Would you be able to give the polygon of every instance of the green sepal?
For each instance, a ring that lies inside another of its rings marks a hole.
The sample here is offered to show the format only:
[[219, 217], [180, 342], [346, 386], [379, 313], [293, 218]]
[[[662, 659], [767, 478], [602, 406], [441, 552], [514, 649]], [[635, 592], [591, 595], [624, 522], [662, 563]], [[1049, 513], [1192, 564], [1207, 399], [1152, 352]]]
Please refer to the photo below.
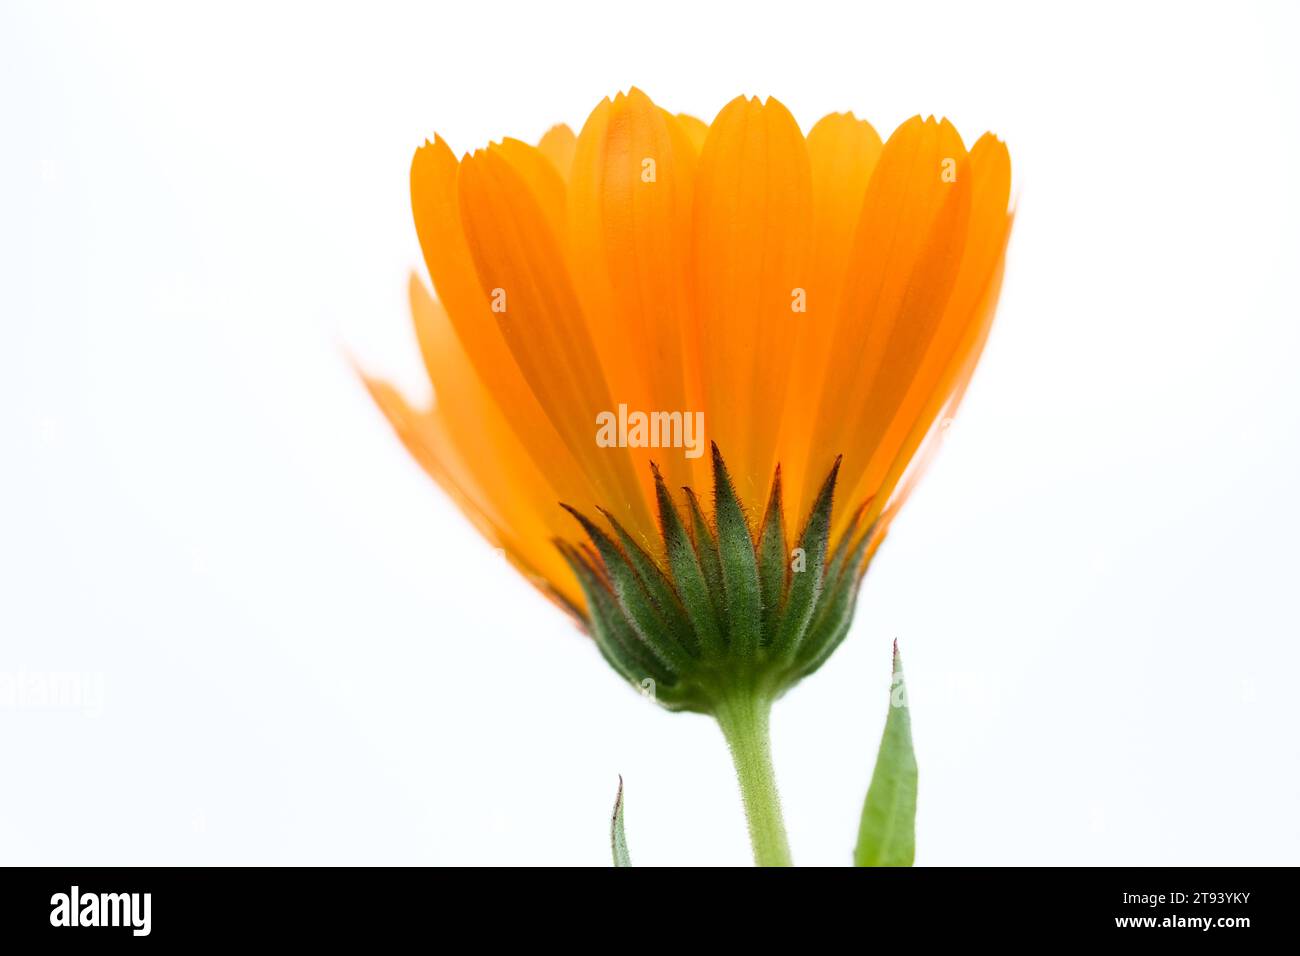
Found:
[[[777, 466], [760, 526], [751, 527], [717, 445], [713, 445], [714, 512], [707, 517], [691, 487], [683, 488], [690, 517], [676, 505], [658, 469], [652, 466], [663, 550], [646, 548], [603, 508], [611, 532], [565, 504], [586, 532], [587, 541], [556, 544], [577, 577], [587, 608], [584, 617], [603, 655], [623, 677], [668, 708], [716, 714], [720, 699], [741, 689], [770, 701], [822, 664], [847, 633], [868, 551], [875, 552], [870, 531], [860, 531], [861, 508], [829, 554], [829, 539], [840, 460], [836, 460], [805, 519], [798, 543], [803, 552], [787, 552], [782, 472]], [[795, 555], [801, 563], [785, 564]]]
[[693, 656], [699, 656], [699, 642], [674, 587], [654, 559], [639, 545], [619, 522], [607, 511], [600, 509], [601, 513], [613, 529], [618, 538], [623, 550], [667, 627], [671, 636], [682, 650]]
[[757, 553], [762, 611], [762, 642], [765, 646], [774, 643], [779, 623], [786, 590], [786, 545], [783, 510], [781, 470], [779, 464], [776, 469], [759, 539]]
[[600, 651], [610, 665], [638, 689], [644, 691], [646, 679], [654, 682], [656, 698], [667, 702], [677, 681], [676, 676], [632, 628], [608, 585], [577, 549], [560, 540], [554, 542], [575, 574], [588, 604], [590, 629]]
[[711, 597], [709, 584], [699, 559], [658, 468], [652, 464], [661, 530], [665, 544], [666, 557], [684, 608], [705, 655], [720, 655], [725, 649], [725, 641]]
[[823, 594], [823, 582], [835, 489], [841, 458], [837, 457], [815, 500], [800, 537], [798, 546], [803, 552], [803, 569], [792, 573], [789, 593], [774, 642], [775, 647], [793, 657], [799, 649]]
[[729, 643], [724, 586], [722, 579], [721, 561], [715, 534], [703, 512], [695, 492], [687, 486], [683, 490], [686, 495], [691, 515], [691, 530], [697, 557], [706, 582], [724, 643]]
[[625, 836], [624, 819], [624, 787], [623, 780], [620, 774], [618, 789], [611, 819], [611, 845], [614, 867], [628, 867], [632, 866]]
[[657, 656], [678, 673], [689, 666], [689, 656], [672, 637], [667, 625], [632, 566], [614, 541], [591, 521], [575, 509], [562, 503], [564, 508], [579, 521], [598, 551], [613, 587], [613, 591], [628, 620], [645, 643], [655, 651]]
[[717, 445], [713, 442], [712, 449], [716, 521], [723, 588], [726, 604], [731, 652], [742, 659], [752, 659], [756, 654], [761, 640], [761, 597], [756, 554], [747, 520]]
[[[829, 575], [817, 610], [798, 649], [796, 660], [799, 666], [798, 675], [800, 679], [818, 669], [830, 656], [847, 634], [854, 614], [858, 592], [865, 568], [865, 555], [871, 541], [872, 530], [868, 528], [850, 549], [846, 548], [841, 560], [833, 567], [834, 575]], [[851, 540], [846, 532], [846, 541]]]
[[917, 766], [913, 749], [910, 719], [900, 656], [894, 643], [890, 704], [877, 760], [862, 812], [857, 844], [854, 853], [854, 866], [912, 866], [915, 854], [915, 819], [917, 792]]

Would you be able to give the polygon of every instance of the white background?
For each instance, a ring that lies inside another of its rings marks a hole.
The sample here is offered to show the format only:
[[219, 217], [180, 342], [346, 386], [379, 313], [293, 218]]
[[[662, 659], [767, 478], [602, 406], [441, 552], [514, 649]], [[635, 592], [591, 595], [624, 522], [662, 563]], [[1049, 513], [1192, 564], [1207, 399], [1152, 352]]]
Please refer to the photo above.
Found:
[[[773, 744], [797, 863], [846, 864], [886, 709], [890, 641], [903, 645], [921, 774], [918, 864], [1300, 863], [1297, 610], [1300, 462], [1297, 22], [1288, 4], [1019, 6], [619, 4], [213, 5], [5, 3], [0, 29], [0, 855], [2, 863], [608, 863], [607, 819], [619, 772], [628, 780], [627, 827], [634, 863], [746, 863], [748, 839], [722, 737], [706, 719], [658, 712], [620, 684], [584, 637], [500, 562], [404, 453], [348, 366], [346, 354], [424, 394], [405, 306], [405, 274], [421, 262], [407, 203], [410, 153], [437, 129], [461, 152], [506, 134], [534, 139], [556, 120], [577, 126], [600, 97], [636, 83], [669, 108], [709, 117], [738, 92], [780, 97], [806, 127], [827, 111], [852, 109], [886, 134], [913, 112], [947, 114], [968, 139], [993, 128], [1012, 149], [1020, 208], [999, 324], [948, 444], [872, 568], [852, 636], [827, 666], [776, 706]], [[43, 700], [35, 687], [53, 674], [78, 678], [82, 700]]]

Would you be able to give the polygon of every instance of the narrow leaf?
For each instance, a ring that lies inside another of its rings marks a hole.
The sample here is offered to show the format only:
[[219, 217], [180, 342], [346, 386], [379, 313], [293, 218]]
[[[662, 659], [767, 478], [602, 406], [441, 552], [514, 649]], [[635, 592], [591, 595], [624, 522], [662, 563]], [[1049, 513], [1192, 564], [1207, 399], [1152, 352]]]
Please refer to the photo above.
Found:
[[631, 867], [631, 863], [625, 836], [624, 823], [623, 778], [619, 775], [619, 784], [611, 820], [611, 843], [614, 867]]
[[893, 675], [888, 716], [875, 768], [863, 808], [854, 860], [855, 866], [911, 866], [914, 860], [915, 844], [915, 818], [917, 791], [917, 767], [912, 746], [910, 716], [907, 703], [900, 655], [895, 641], [893, 656]]

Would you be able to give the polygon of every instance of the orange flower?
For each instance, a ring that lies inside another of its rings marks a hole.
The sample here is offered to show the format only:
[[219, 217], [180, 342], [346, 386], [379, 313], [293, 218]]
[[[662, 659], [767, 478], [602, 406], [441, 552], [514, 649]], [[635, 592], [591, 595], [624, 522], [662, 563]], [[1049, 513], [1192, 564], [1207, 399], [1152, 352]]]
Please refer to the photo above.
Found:
[[[968, 150], [949, 122], [911, 118], [883, 143], [871, 125], [847, 113], [825, 116], [805, 135], [779, 101], [736, 98], [710, 124], [664, 111], [635, 88], [597, 105], [578, 136], [557, 125], [534, 147], [510, 138], [458, 159], [440, 137], [416, 151], [410, 175], [415, 225], [436, 297], [413, 275], [409, 294], [420, 348], [436, 394], [431, 409], [414, 409], [390, 386], [367, 379], [371, 392], [412, 454], [486, 536], [536, 585], [586, 623], [592, 622], [592, 586], [624, 599], [609, 560], [627, 558], [653, 612], [688, 603], [657, 517], [676, 508], [699, 550], [702, 536], [726, 537], [680, 488], [708, 488], [720, 459], [703, 453], [712, 442], [721, 450], [757, 554], [774, 506], [781, 528], [799, 528], [839, 458], [833, 513], [827, 488], [828, 546], [811, 571], [830, 586], [829, 553], [848, 552], [859, 578], [971, 377], [993, 318], [1009, 231], [1010, 162], [1005, 146], [987, 133]], [[582, 516], [607, 515], [610, 553], [593, 551], [565, 504]], [[778, 574], [777, 603], [789, 600], [798, 568]], [[771, 543], [784, 569], [790, 543], [781, 532]], [[722, 616], [734, 613], [725, 593], [717, 598]], [[778, 464], [780, 492], [767, 503]]]

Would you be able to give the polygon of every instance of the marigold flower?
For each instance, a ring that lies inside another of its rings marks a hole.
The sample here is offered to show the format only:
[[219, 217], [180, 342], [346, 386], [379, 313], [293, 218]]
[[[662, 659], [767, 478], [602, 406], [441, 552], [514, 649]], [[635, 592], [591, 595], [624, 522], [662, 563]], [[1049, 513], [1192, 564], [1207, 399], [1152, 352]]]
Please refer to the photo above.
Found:
[[768, 702], [821, 664], [847, 632], [859, 580], [966, 389], [993, 319], [1009, 231], [1010, 162], [1005, 146], [987, 133], [968, 150], [950, 122], [914, 117], [883, 142], [872, 127], [850, 114], [828, 114], [805, 135], [778, 101], [736, 98], [710, 124], [663, 110], [636, 88], [597, 105], [578, 135], [557, 125], [534, 147], [509, 137], [457, 160], [441, 137], [417, 150], [410, 173], [415, 226], [436, 297], [413, 275], [409, 294], [419, 344], [436, 395], [432, 408], [414, 409], [389, 385], [366, 379], [373, 395], [412, 454], [478, 527], [530, 580], [584, 624], [616, 671], [669, 707], [715, 713], [736, 749], [735, 725], [765, 721]]

